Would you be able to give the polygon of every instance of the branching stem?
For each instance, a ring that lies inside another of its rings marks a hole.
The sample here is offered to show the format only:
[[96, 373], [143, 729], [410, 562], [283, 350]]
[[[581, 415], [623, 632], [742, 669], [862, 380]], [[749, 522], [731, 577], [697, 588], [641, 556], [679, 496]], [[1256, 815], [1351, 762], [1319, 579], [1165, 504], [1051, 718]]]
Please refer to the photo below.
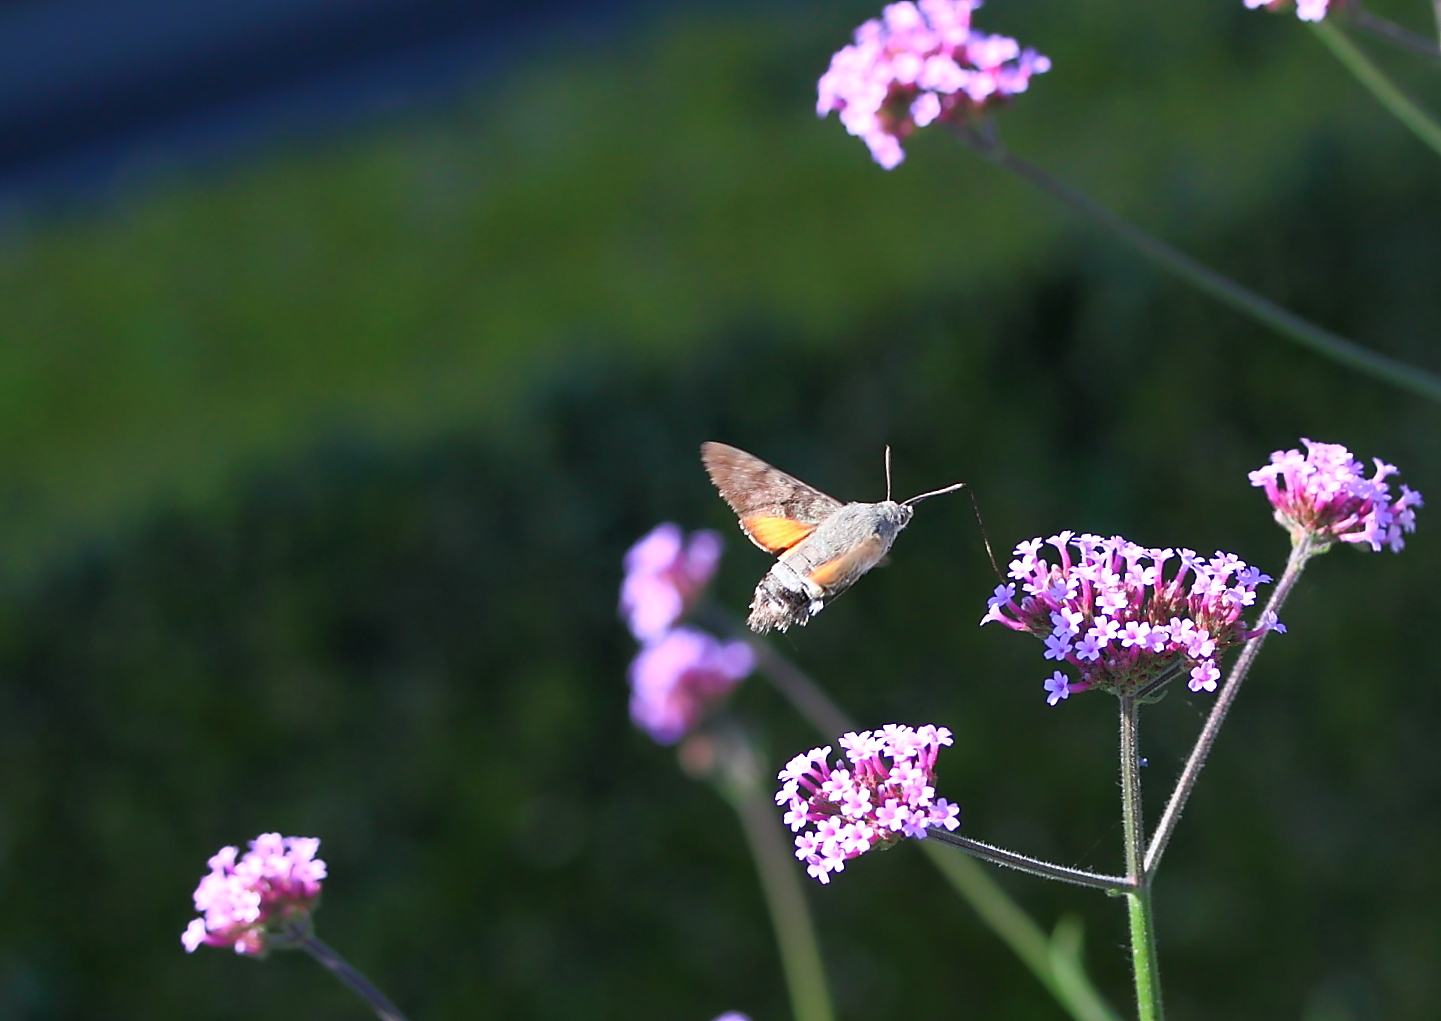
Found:
[[1130, 887], [1127, 897], [1138, 1013], [1140, 1021], [1162, 1021], [1163, 1014], [1154, 921], [1151, 901], [1150, 878], [1143, 869], [1145, 837], [1141, 795], [1139, 748], [1137, 732], [1138, 704], [1131, 695], [1120, 698], [1120, 754], [1127, 879]]
[[[1145, 855], [1144, 872], [1148, 877], [1154, 875], [1223, 723], [1268, 635], [1268, 630], [1247, 642], [1216, 699], [1208, 718], [1178, 779]], [[1308, 534], [1303, 534], [1293, 546], [1285, 571], [1266, 607], [1263, 618], [1278, 614], [1291, 592], [1310, 558], [1322, 550]]]

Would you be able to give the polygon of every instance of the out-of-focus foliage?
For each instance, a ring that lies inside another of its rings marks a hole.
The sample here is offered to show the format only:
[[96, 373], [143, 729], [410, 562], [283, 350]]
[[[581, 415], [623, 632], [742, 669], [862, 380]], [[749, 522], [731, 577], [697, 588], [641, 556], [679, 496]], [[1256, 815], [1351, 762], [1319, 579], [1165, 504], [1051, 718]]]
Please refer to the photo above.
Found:
[[[225, 172], [155, 174], [97, 212], [14, 232], [0, 249], [0, 492], [6, 561], [24, 566], [65, 536], [114, 527], [155, 493], [212, 493], [230, 469], [345, 427], [390, 440], [491, 417], [512, 405], [517, 383], [582, 350], [598, 347], [681, 357], [737, 322], [766, 322], [784, 337], [825, 346], [844, 334], [848, 323], [962, 287], [999, 287], [1020, 272], [1076, 258], [1105, 276], [1150, 277], [1044, 200], [970, 157], [942, 135], [919, 136], [902, 171], [883, 175], [835, 122], [812, 117], [815, 77], [871, 5], [859, 2], [666, 19], [592, 47], [572, 35], [444, 114], [398, 121], [318, 148], [298, 145]], [[1329, 287], [1301, 310], [1396, 355], [1422, 357], [1441, 320], [1429, 295], [1437, 243], [1410, 205], [1430, 187], [1428, 157], [1291, 22], [1218, 3], [1145, 12], [1117, 0], [1082, 5], [1012, 0], [985, 8], [980, 20], [1049, 52], [1057, 65], [1002, 121], [1013, 143], [1131, 215], [1286, 301], [1307, 293], [1293, 248], [1307, 249], [1320, 188], [1329, 187], [1340, 237], [1311, 256], [1375, 303], [1348, 305]], [[1384, 241], [1352, 219], [1366, 190], [1393, 224]], [[1353, 188], [1336, 177], [1344, 153]]]
[[[11, 560], [43, 540], [0, 612], [0, 1016], [25, 1018], [360, 1017], [360, 1007], [307, 960], [181, 952], [189, 892], [213, 849], [271, 828], [320, 836], [331, 868], [319, 929], [421, 1020], [456, 1017], [702, 1019], [738, 1007], [765, 1021], [787, 1012], [768, 924], [730, 811], [626, 722], [623, 671], [632, 646], [613, 616], [621, 552], [658, 519], [731, 528], [696, 459], [704, 438], [738, 443], [844, 499], [880, 496], [882, 444], [894, 445], [898, 493], [971, 480], [997, 547], [1069, 527], [1236, 554], [1278, 573], [1286, 541], [1243, 474], [1302, 434], [1396, 461], [1414, 487], [1441, 496], [1436, 410], [1320, 362], [1162, 279], [938, 137], [914, 139], [906, 166], [884, 175], [838, 127], [809, 117], [814, 74], [868, 7], [669, 22], [606, 52], [571, 51], [519, 72], [449, 118], [390, 128], [325, 155], [298, 153], [13, 240], [0, 267]], [[1427, 509], [1412, 547], [1397, 558], [1339, 550], [1314, 564], [1245, 693], [1171, 850], [1157, 892], [1167, 993], [1175, 1018], [1432, 1018], [1441, 1009], [1437, 706], [1426, 685], [1441, 650], [1427, 627], [1441, 556]], [[1295, 24], [1241, 8], [994, 2], [982, 18], [1051, 54], [1057, 66], [1003, 122], [1012, 142], [1169, 237], [1328, 325], [1420, 362], [1441, 320], [1441, 194], [1430, 154], [1377, 114]], [[940, 762], [942, 793], [964, 805], [967, 832], [1048, 857], [1113, 870], [1119, 862], [1112, 703], [1096, 694], [1045, 707], [1039, 644], [977, 623], [993, 583], [964, 497], [922, 505], [893, 559], [783, 645], [864, 722], [940, 722], [957, 733]], [[858, 862], [814, 899], [842, 1016], [1060, 1017], [1059, 1011], [908, 846]], [[1128, 1004], [1121, 910], [1102, 896], [1008, 876], [1005, 883], [1046, 923], [1070, 911], [1087, 919], [1090, 963], [1113, 1002]], [[1145, 717], [1148, 793], [1158, 803], [1210, 699], [1176, 691]], [[758, 681], [734, 701], [779, 760], [814, 738]], [[767, 561], [734, 532], [717, 597], [738, 611]]]

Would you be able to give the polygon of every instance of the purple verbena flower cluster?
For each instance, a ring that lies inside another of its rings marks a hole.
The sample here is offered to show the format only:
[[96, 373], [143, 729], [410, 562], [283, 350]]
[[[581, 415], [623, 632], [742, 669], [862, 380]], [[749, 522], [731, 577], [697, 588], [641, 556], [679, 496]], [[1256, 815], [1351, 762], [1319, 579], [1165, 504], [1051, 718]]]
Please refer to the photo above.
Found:
[[207, 861], [212, 872], [202, 878], [193, 895], [195, 908], [205, 917], [193, 919], [181, 938], [188, 953], [202, 945], [227, 946], [244, 955], [263, 955], [268, 948], [267, 934], [275, 931], [279, 925], [306, 921], [321, 893], [321, 881], [327, 875], [325, 862], [315, 857], [320, 842], [317, 838], [283, 837], [278, 833], [267, 833], [250, 842], [250, 850], [237, 861], [238, 848], [227, 845]]
[[865, 140], [875, 161], [888, 170], [898, 165], [905, 157], [900, 142], [915, 129], [939, 120], [962, 121], [988, 106], [1027, 90], [1031, 75], [1049, 70], [1050, 60], [1031, 49], [1022, 50], [1015, 39], [972, 31], [970, 14], [982, 4], [977, 0], [905, 0], [884, 7], [882, 18], [868, 20], [855, 31], [853, 43], [834, 54], [829, 70], [819, 79], [817, 111], [821, 117], [835, 110], [849, 133]]
[[[1326, 16], [1330, 0], [1296, 0], [1296, 14], [1300, 20], [1313, 22], [1322, 20]], [[1250, 9], [1263, 7], [1271, 11], [1277, 11], [1286, 5], [1287, 0], [1244, 0], [1245, 6]]]
[[1343, 445], [1312, 442], [1303, 438], [1306, 454], [1295, 449], [1272, 452], [1270, 464], [1248, 474], [1253, 486], [1264, 487], [1277, 521], [1291, 533], [1294, 542], [1307, 533], [1328, 547], [1333, 541], [1367, 544], [1374, 552], [1386, 545], [1395, 553], [1405, 547], [1404, 534], [1415, 531], [1415, 508], [1423, 506], [1422, 495], [1402, 483], [1399, 497], [1393, 501], [1386, 479], [1399, 469], [1376, 458], [1374, 475], [1366, 479], [1365, 469]]
[[679, 620], [713, 577], [723, 549], [723, 541], [718, 533], [708, 530], [694, 532], [687, 540], [679, 526], [668, 522], [658, 526], [635, 544], [625, 555], [620, 607], [628, 626], [638, 641], [647, 642], [660, 638]]
[[[1018, 544], [1008, 572], [1024, 593], [1018, 603], [1016, 583], [996, 587], [981, 623], [996, 621], [1015, 630], [1032, 633], [1045, 641], [1045, 658], [1073, 666], [1081, 675], [1075, 683], [1058, 669], [1045, 684], [1051, 706], [1073, 693], [1096, 687], [1120, 695], [1134, 694], [1173, 670], [1188, 669], [1190, 690], [1214, 691], [1221, 674], [1216, 660], [1229, 647], [1271, 629], [1286, 630], [1273, 619], [1264, 619], [1252, 630], [1241, 621], [1243, 609], [1255, 603], [1255, 587], [1272, 579], [1231, 554], [1219, 552], [1208, 560], [1190, 550], [1149, 549], [1123, 539], [1067, 532], [1043, 540], [1036, 538]], [[1042, 545], [1054, 546], [1060, 563], [1052, 565], [1040, 553]], [[1176, 558], [1180, 567], [1167, 579], [1166, 564]]]
[[719, 562], [724, 540], [714, 531], [697, 531], [687, 539], [677, 525], [664, 522], [636, 543], [625, 555], [620, 611], [641, 647], [629, 670], [631, 689], [630, 712], [633, 721], [659, 743], [673, 744], [698, 724], [708, 710], [753, 671], [754, 653], [744, 641], [721, 641], [702, 630], [677, 624], [711, 580]]
[[845, 751], [850, 767], [827, 765], [830, 746], [813, 749], [792, 759], [777, 776], [784, 783], [774, 800], [787, 808], [784, 819], [794, 832], [806, 829], [795, 841], [797, 858], [806, 863], [808, 873], [825, 885], [831, 873], [843, 871], [844, 862], [878, 846], [889, 847], [903, 837], [925, 838], [928, 828], [939, 826], [952, 831], [959, 826], [959, 807], [935, 796], [935, 762], [940, 746], [953, 744], [950, 730], [928, 725], [918, 729], [892, 724], [875, 731], [845, 733], [838, 742]]
[[633, 721], [660, 744], [674, 743], [696, 726], [711, 707], [725, 696], [754, 669], [754, 656], [749, 646], [741, 641], [722, 642], [709, 634], [691, 627], [677, 627], [658, 640], [643, 647], [629, 669], [632, 692], [630, 708]]

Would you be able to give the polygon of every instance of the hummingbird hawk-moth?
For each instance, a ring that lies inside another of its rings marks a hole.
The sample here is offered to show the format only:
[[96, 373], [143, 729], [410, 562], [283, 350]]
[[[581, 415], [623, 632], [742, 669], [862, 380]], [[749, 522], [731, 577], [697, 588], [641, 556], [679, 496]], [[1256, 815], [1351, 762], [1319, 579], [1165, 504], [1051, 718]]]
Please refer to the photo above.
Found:
[[761, 549], [780, 556], [756, 587], [747, 623], [753, 631], [763, 634], [774, 628], [783, 632], [793, 625], [803, 626], [831, 601], [882, 560], [901, 530], [911, 521], [915, 502], [959, 489], [964, 482], [897, 502], [890, 499], [889, 447], [886, 453], [887, 498], [879, 503], [843, 503], [746, 452], [715, 441], [701, 446], [701, 458], [710, 478], [739, 519], [741, 529]]

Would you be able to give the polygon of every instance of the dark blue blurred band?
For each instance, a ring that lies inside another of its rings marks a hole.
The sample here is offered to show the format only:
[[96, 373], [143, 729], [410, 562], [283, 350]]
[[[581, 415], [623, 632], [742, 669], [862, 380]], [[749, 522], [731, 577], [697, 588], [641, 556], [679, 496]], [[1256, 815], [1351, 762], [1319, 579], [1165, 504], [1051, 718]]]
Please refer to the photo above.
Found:
[[300, 134], [442, 95], [538, 43], [543, 30], [559, 30], [574, 40], [609, 30], [640, 5], [630, 0], [142, 0], [29, 0], [0, 6], [0, 193], [55, 193], [100, 186], [137, 160], [203, 157], [233, 150], [236, 144], [278, 134]]

